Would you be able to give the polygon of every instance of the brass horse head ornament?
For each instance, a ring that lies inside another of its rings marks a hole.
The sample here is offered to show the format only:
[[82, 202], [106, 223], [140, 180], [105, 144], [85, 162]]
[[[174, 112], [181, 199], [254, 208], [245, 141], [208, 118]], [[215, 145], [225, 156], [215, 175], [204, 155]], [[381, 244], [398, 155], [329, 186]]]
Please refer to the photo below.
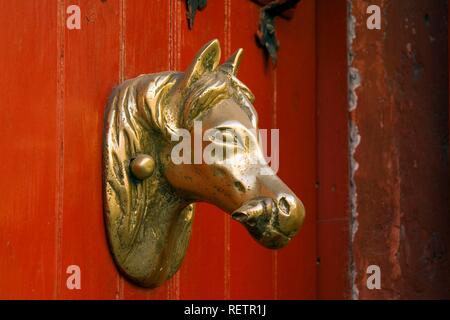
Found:
[[[302, 225], [304, 217], [304, 208], [301, 202], [289, 188], [273, 173], [264, 160], [257, 132], [257, 114], [252, 105], [254, 98], [249, 89], [236, 78], [242, 52], [241, 48], [220, 66], [220, 48], [218, 40], [212, 40], [201, 49], [185, 73], [171, 72], [144, 75], [126, 81], [117, 87], [112, 94], [106, 111], [103, 159], [104, 173], [104, 199], [105, 217], [110, 246], [117, 266], [129, 279], [142, 286], [156, 287], [172, 276], [179, 268], [185, 254], [189, 240], [194, 212], [193, 202], [204, 201], [216, 205], [244, 225], [255, 239], [268, 248], [280, 248], [286, 245]], [[174, 155], [179, 142], [174, 137], [180, 137], [180, 129], [189, 136], [188, 143], [195, 135], [196, 123], [201, 123], [201, 135], [205, 134], [211, 139], [201, 142], [201, 147], [225, 151], [214, 161], [189, 161], [198, 154], [198, 150], [184, 150], [182, 158], [188, 161], [174, 161]], [[273, 174], [261, 174], [262, 170]], [[207, 135], [208, 130], [215, 135]]]

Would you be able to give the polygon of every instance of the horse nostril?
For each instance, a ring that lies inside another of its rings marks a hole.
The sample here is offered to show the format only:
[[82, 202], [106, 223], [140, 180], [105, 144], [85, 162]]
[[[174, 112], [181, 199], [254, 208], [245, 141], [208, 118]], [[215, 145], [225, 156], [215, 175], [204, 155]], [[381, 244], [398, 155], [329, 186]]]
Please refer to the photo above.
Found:
[[303, 223], [304, 215], [304, 208], [302, 203], [295, 196], [287, 195], [286, 194], [279, 198], [278, 203], [278, 208], [279, 212], [278, 216], [279, 230], [289, 237], [292, 237], [298, 230]]
[[248, 218], [249, 217], [245, 214], [241, 212], [235, 212], [231, 214], [233, 219], [238, 221], [242, 223], [243, 222], [245, 222]]
[[282, 197], [279, 201], [279, 208], [285, 215], [289, 215], [290, 210], [290, 206], [288, 202], [285, 197]]

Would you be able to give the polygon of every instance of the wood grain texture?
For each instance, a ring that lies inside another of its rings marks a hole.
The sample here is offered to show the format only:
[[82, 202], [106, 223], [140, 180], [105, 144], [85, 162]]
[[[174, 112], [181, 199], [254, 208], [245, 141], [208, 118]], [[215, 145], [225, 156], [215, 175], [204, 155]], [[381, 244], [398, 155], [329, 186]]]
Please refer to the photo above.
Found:
[[318, 171], [317, 164], [316, 103], [315, 99], [316, 81], [315, 68], [316, 64], [315, 37], [315, 1], [301, 1], [297, 7], [293, 20], [287, 21], [280, 19], [276, 22], [281, 44], [277, 69], [276, 93], [277, 97], [276, 123], [280, 131], [280, 166], [279, 175], [304, 203], [306, 210], [306, 216], [304, 225], [299, 234], [286, 249], [282, 250], [278, 253], [277, 267], [278, 299], [313, 299], [317, 297], [317, 268], [316, 264], [317, 250], [317, 187]]
[[[64, 80], [63, 147], [61, 156], [63, 157], [63, 200], [61, 226], [61, 261], [58, 272], [61, 272], [58, 296], [65, 299], [81, 298], [112, 299], [118, 297], [118, 275], [109, 252], [103, 222], [102, 187], [102, 166], [101, 153], [103, 141], [103, 113], [109, 94], [119, 79], [119, 0], [100, 1], [80, 0], [69, 3], [79, 5], [82, 11], [82, 21], [81, 30], [68, 30], [63, 24], [64, 40], [64, 67], [63, 72]], [[78, 265], [81, 270], [81, 290], [68, 290], [66, 286], [66, 267], [71, 264]], [[61, 8], [65, 17], [66, 2]]]
[[2, 102], [1, 110], [0, 147], [5, 155], [0, 164], [1, 177], [0, 182], [1, 199], [0, 204], [0, 299], [35, 298], [51, 298], [56, 296], [56, 254], [57, 250], [56, 233], [56, 214], [55, 209], [56, 199], [61, 193], [56, 179], [58, 170], [55, 164], [59, 162], [60, 153], [58, 145], [57, 74], [57, 41], [56, 0], [46, 0], [35, 2], [1, 0], [0, 5], [0, 17], [2, 24], [0, 31], [0, 39], [2, 46], [0, 53], [0, 94]]
[[347, 5], [346, 1], [331, 1], [322, 0], [316, 2], [316, 51], [317, 59], [316, 84], [318, 171], [318, 212], [317, 216], [318, 226], [317, 246], [318, 254], [318, 299], [344, 299], [350, 297], [348, 276], [349, 272], [348, 253], [347, 246], [350, 240], [349, 223], [349, 211], [348, 128], [347, 70]]

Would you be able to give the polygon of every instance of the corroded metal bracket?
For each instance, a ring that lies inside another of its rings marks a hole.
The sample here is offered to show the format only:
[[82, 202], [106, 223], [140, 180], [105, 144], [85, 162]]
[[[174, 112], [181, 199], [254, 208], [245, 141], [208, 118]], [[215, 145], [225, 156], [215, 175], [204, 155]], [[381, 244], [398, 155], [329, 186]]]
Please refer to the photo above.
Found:
[[[169, 72], [143, 75], [124, 82], [113, 91], [106, 110], [103, 156], [104, 208], [105, 218], [110, 247], [117, 266], [127, 278], [144, 287], [155, 287], [161, 284], [178, 270], [185, 254], [189, 241], [194, 213], [194, 203], [200, 201], [209, 202], [219, 207], [245, 226], [254, 238], [267, 248], [280, 248], [286, 245], [302, 225], [304, 217], [304, 209], [301, 202], [294, 194], [273, 172], [264, 161], [258, 136], [255, 132], [257, 128], [257, 114], [252, 105], [254, 98], [250, 91], [236, 76], [242, 54], [240, 49], [220, 66], [220, 48], [218, 40], [213, 40], [202, 48], [185, 73]], [[179, 142], [173, 138], [182, 133], [194, 136], [200, 122], [202, 137], [212, 130], [219, 135], [208, 135], [210, 144], [217, 150], [233, 150], [211, 162], [189, 162], [198, 152], [194, 148], [184, 151], [194, 156], [181, 155], [185, 161], [174, 161], [174, 151]]]
[[[257, 40], [260, 46], [264, 48], [271, 58], [273, 63], [276, 64], [278, 57], [278, 50], [280, 45], [276, 33], [275, 18], [279, 16], [286, 19], [291, 19], [293, 15], [293, 11], [296, 6], [301, 0], [251, 0], [254, 2], [263, 6], [260, 11], [260, 14], [258, 28], [256, 35]], [[189, 29], [192, 29], [197, 11], [205, 8], [207, 4], [207, 0], [186, 0], [186, 11]]]
[[273, 63], [277, 63], [278, 56], [277, 52], [280, 45], [276, 35], [275, 18], [278, 16], [284, 17], [288, 19], [292, 18], [292, 10], [301, 0], [252, 0], [265, 6], [260, 11], [260, 17], [258, 30], [256, 34], [259, 44], [265, 48], [272, 59]]
[[202, 9], [206, 7], [207, 1], [208, 0], [186, 0], [187, 13], [188, 23], [189, 28], [192, 29], [197, 11]]

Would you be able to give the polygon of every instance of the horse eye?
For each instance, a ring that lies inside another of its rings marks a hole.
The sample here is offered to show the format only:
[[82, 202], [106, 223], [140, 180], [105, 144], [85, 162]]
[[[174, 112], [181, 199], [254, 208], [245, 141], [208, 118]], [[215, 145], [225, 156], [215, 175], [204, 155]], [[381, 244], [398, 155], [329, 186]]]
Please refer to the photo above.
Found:
[[225, 130], [219, 130], [221, 134], [220, 140], [224, 143], [227, 144], [231, 143], [234, 145], [238, 145], [245, 149], [244, 143], [243, 142], [239, 135], [235, 134], [236, 133], [232, 130], [228, 130], [224, 129]]

